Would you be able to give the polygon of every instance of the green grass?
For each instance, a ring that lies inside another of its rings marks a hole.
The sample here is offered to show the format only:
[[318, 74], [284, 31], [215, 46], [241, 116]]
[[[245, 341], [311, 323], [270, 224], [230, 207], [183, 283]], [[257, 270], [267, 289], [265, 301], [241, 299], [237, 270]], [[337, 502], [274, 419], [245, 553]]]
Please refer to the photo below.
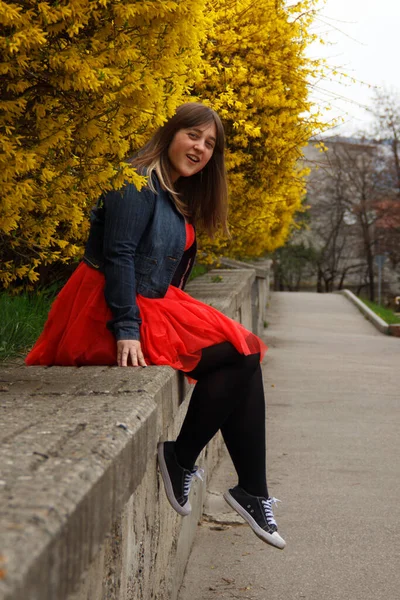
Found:
[[396, 324], [400, 323], [400, 317], [396, 315], [393, 311], [387, 308], [380, 306], [380, 305], [363, 298], [360, 299], [372, 310], [388, 324]]
[[206, 273], [209, 269], [207, 266], [199, 264], [195, 264], [192, 270], [190, 275], [189, 280], [190, 281]]
[[55, 288], [49, 288], [48, 290], [31, 294], [26, 293], [16, 296], [9, 295], [4, 292], [0, 293], [0, 360], [4, 361], [12, 358], [23, 357], [32, 346], [41, 332], [52, 302], [56, 294]]

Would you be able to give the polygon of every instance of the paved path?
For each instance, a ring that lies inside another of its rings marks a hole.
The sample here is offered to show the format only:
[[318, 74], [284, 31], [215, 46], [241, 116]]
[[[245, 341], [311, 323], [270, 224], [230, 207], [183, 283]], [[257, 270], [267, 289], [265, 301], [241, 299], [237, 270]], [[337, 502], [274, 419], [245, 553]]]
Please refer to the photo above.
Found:
[[[270, 493], [283, 501], [275, 512], [280, 531], [288, 543], [283, 552], [264, 545], [245, 525], [220, 525], [204, 522], [200, 525], [179, 600], [217, 600], [221, 598], [256, 600], [400, 600], [400, 340], [379, 334], [347, 299], [338, 294], [320, 295], [309, 293], [275, 293], [273, 297], [265, 338], [270, 347], [264, 367], [268, 412], [268, 453]], [[219, 492], [235, 480], [229, 459], [225, 459], [210, 486]]]

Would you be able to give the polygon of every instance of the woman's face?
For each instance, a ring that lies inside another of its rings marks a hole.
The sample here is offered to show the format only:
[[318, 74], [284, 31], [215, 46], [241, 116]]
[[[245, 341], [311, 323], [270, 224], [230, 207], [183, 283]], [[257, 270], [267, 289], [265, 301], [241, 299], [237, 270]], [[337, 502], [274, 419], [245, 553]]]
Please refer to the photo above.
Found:
[[215, 122], [209, 124], [194, 126], [193, 128], [183, 129], [177, 131], [168, 149], [168, 156], [171, 166], [171, 179], [173, 183], [180, 177], [189, 177], [197, 173], [203, 169], [212, 156], [214, 149], [217, 135]]

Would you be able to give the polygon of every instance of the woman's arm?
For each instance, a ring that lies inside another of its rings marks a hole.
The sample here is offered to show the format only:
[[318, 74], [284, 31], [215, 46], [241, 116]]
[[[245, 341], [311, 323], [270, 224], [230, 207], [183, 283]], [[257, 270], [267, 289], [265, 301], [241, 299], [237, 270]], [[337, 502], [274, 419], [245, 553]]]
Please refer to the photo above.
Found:
[[153, 214], [155, 194], [146, 187], [139, 192], [131, 183], [121, 190], [108, 192], [104, 197], [105, 218], [103, 251], [105, 264], [104, 269], [106, 282], [105, 287], [105, 295], [106, 301], [113, 314], [113, 319], [108, 322], [107, 326], [114, 334], [117, 341], [138, 341], [140, 337], [139, 332], [140, 316], [136, 301], [136, 283], [134, 261], [136, 250], [142, 236]]

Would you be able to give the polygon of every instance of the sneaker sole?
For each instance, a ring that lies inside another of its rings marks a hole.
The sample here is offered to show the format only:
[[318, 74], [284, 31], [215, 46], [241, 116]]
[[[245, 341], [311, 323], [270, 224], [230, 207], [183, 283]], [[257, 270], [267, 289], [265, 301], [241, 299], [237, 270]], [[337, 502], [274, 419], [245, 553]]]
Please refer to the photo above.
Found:
[[257, 536], [263, 541], [279, 549], [285, 549], [286, 543], [277, 532], [271, 534], [262, 529], [251, 516], [233, 497], [229, 492], [225, 492], [223, 496], [227, 503], [247, 522]]
[[179, 515], [184, 516], [188, 516], [191, 511], [191, 506], [189, 500], [182, 506], [178, 503], [175, 497], [171, 480], [169, 475], [164, 456], [164, 443], [162, 442], [158, 444], [157, 452], [159, 464], [162, 477], [167, 498], [169, 502], [174, 509]]

